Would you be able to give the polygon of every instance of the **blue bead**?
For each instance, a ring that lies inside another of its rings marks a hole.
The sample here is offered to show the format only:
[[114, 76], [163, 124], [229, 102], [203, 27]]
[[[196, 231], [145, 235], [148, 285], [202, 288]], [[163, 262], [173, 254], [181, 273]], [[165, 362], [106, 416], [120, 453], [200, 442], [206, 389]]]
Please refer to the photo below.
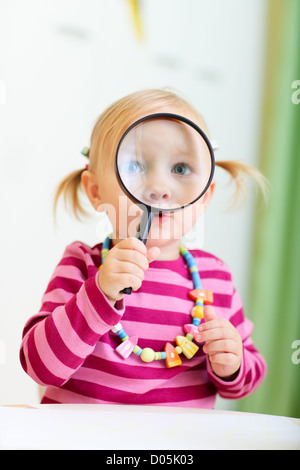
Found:
[[161, 352], [161, 359], [166, 359], [167, 355], [166, 352]]
[[122, 329], [120, 330], [119, 330], [117, 334], [118, 334], [121, 339], [122, 339], [127, 336], [127, 333]]
[[104, 240], [103, 245], [103, 249], [109, 249], [110, 247], [110, 238], [108, 237]]
[[194, 285], [194, 288], [197, 289], [201, 289], [202, 287], [201, 280], [198, 272], [192, 272], [192, 277]]
[[193, 325], [198, 326], [199, 326], [200, 322], [201, 322], [200, 318], [196, 317], [194, 317], [192, 323]]
[[190, 268], [197, 267], [197, 265], [194, 261], [194, 260], [190, 261], [187, 261], [187, 266]]

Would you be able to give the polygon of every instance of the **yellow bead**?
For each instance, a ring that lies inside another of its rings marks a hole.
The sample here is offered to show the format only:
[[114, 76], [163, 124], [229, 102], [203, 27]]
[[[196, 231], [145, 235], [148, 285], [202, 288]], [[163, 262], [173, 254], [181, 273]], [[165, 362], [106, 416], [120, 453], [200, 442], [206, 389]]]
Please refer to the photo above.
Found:
[[182, 336], [177, 336], [175, 339], [176, 342], [178, 346], [180, 346], [184, 355], [189, 359], [191, 359], [198, 350], [199, 348], [196, 344], [186, 338]]
[[191, 341], [187, 341], [182, 347], [183, 353], [188, 359], [192, 358], [197, 351], [198, 351], [199, 347], [194, 343]]
[[175, 340], [177, 345], [180, 346], [185, 343], [186, 339], [184, 336], [180, 336], [180, 335], [176, 337]]
[[202, 319], [204, 318], [204, 310], [202, 306], [197, 306], [193, 307], [193, 308], [191, 312], [191, 316], [193, 317], [196, 317]]
[[150, 348], [144, 348], [140, 356], [140, 357], [143, 362], [152, 362], [155, 358], [155, 351], [154, 351]]

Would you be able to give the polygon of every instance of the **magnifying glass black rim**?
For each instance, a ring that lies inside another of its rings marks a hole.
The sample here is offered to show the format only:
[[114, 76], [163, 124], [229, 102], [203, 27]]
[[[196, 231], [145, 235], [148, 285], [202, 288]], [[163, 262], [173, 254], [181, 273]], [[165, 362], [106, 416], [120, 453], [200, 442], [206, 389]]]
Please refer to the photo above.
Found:
[[[173, 212], [184, 208], [194, 203], [198, 200], [204, 195], [211, 183], [213, 178], [215, 167], [215, 161], [214, 152], [211, 144], [207, 136], [202, 129], [189, 119], [183, 116], [177, 114], [169, 113], [153, 113], [155, 114], [150, 114], [143, 117], [134, 122], [133, 124], [128, 127], [121, 137], [116, 150], [115, 163], [115, 167], [118, 179], [120, 184], [124, 191], [135, 204], [143, 207], [141, 208], [146, 208], [148, 212]], [[184, 122], [194, 128], [201, 136], [205, 141], [208, 148], [210, 152], [211, 160], [211, 171], [210, 176], [206, 185], [202, 192], [192, 201], [182, 206], [170, 209], [171, 208], [157, 208], [141, 201], [136, 198], [128, 189], [124, 184], [120, 175], [118, 165], [118, 156], [120, 147], [123, 141], [129, 132], [135, 127], [141, 123], [145, 121], [151, 120], [152, 119], [172, 119]]]

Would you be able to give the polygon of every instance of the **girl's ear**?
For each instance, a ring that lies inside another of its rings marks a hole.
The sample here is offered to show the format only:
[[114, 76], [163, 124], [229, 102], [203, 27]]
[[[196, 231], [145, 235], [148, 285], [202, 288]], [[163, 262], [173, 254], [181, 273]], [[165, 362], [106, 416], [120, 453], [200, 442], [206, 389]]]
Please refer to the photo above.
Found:
[[208, 205], [212, 198], [215, 188], [216, 183], [215, 180], [213, 180], [203, 197], [203, 202], [205, 210], [206, 209]]
[[101, 204], [101, 198], [99, 192], [99, 188], [95, 175], [91, 172], [87, 170], [82, 173], [81, 178], [81, 182], [86, 194], [92, 205], [96, 210]]

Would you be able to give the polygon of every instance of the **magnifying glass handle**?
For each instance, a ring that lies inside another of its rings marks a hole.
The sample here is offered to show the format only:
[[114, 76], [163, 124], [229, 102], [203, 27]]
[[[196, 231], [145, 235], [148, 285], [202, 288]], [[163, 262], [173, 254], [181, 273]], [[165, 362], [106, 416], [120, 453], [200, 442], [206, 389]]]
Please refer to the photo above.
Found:
[[[140, 240], [145, 244], [146, 244], [151, 225], [153, 218], [154, 214], [151, 210], [147, 210], [143, 212], [143, 214], [136, 234], [136, 238]], [[132, 293], [132, 289], [133, 288], [129, 287], [128, 288], [124, 288], [121, 292], [129, 295]]]
[[154, 212], [150, 210], [145, 210], [143, 213], [138, 229], [136, 236], [139, 240], [140, 240], [145, 244], [146, 244], [151, 226], [154, 214]]

